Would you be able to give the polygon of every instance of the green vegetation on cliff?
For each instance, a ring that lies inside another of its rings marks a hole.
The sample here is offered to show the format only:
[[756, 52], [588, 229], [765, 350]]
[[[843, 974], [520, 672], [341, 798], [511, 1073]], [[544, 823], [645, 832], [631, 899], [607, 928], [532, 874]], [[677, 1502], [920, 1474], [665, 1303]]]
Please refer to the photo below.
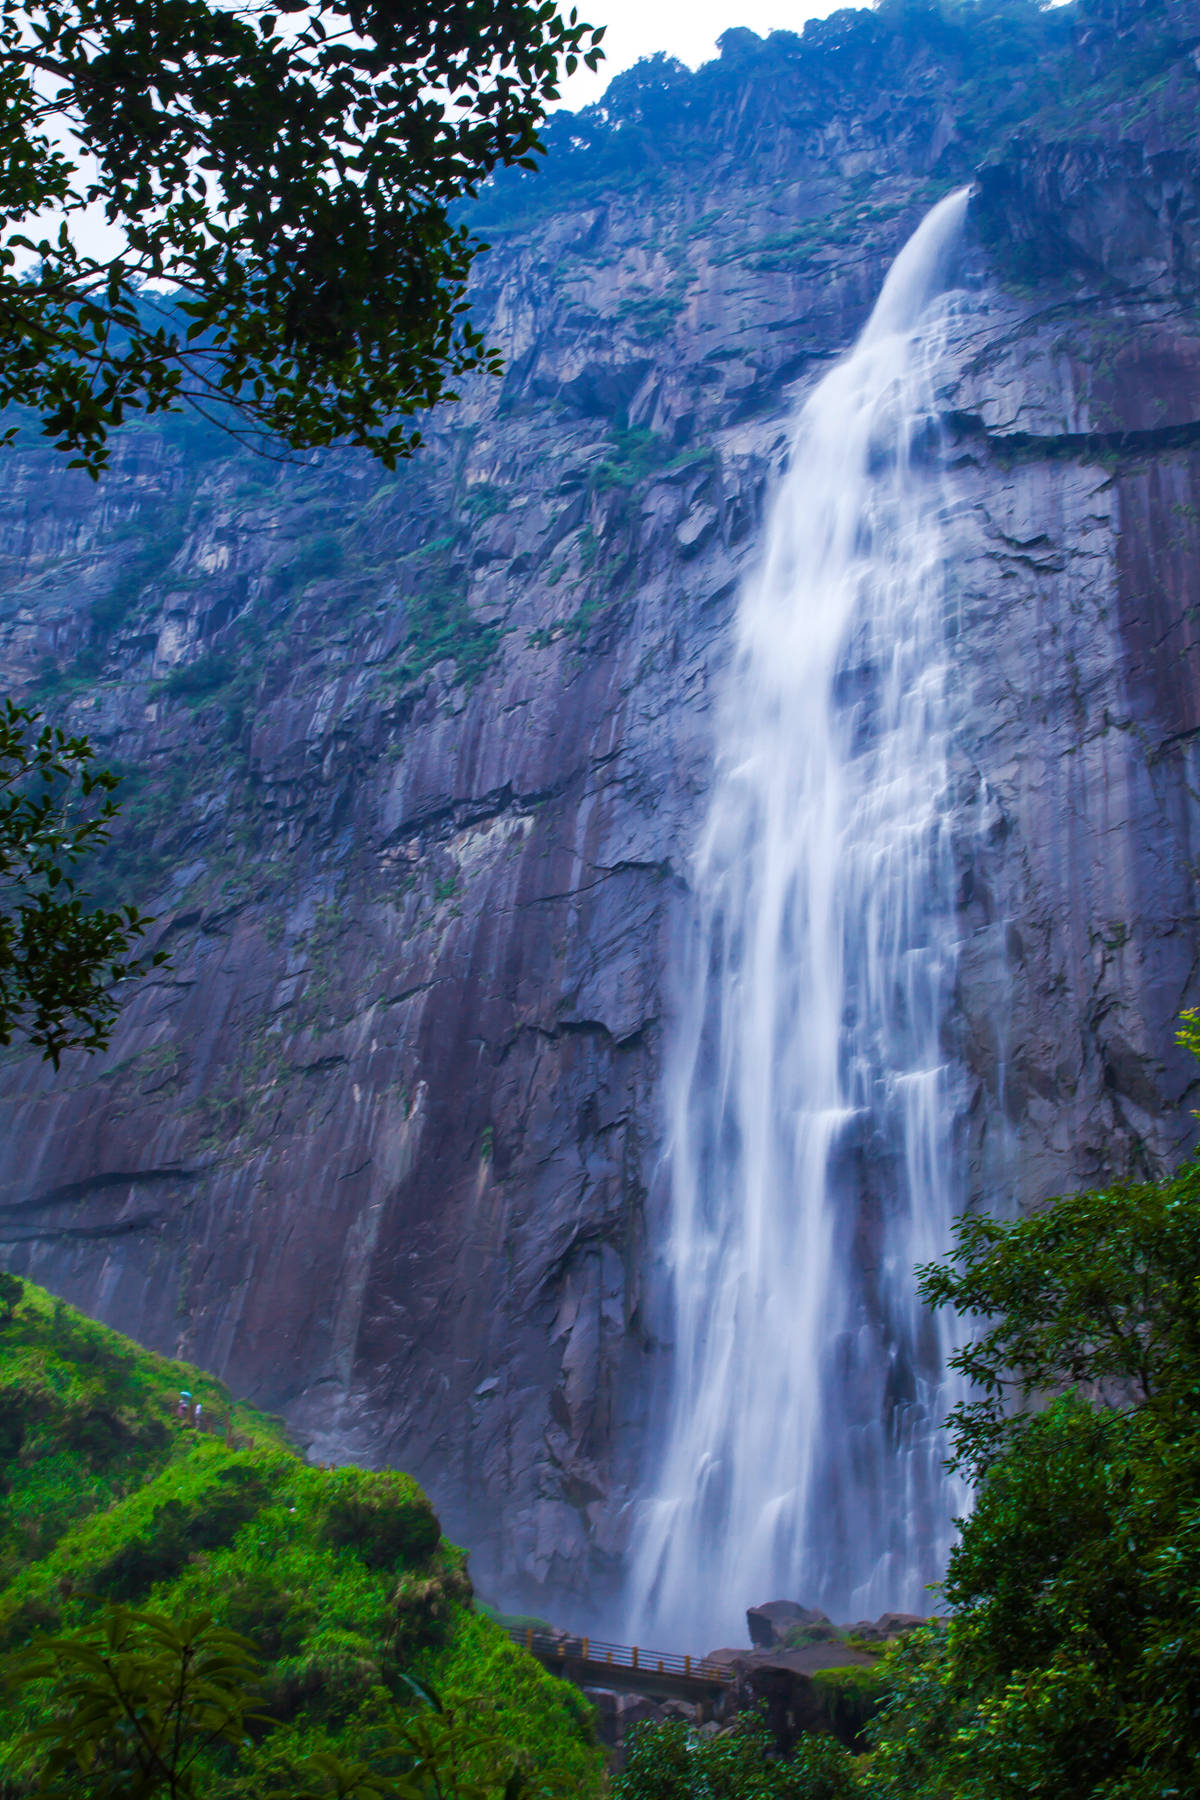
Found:
[[[244, 1800], [288, 1785], [321, 1754], [365, 1760], [422, 1711], [412, 1681], [438, 1697], [447, 1721], [464, 1720], [464, 1760], [470, 1778], [488, 1782], [520, 1769], [532, 1793], [573, 1799], [598, 1792], [601, 1775], [586, 1702], [510, 1643], [498, 1627], [473, 1610], [463, 1554], [445, 1541], [425, 1494], [404, 1474], [308, 1466], [273, 1421], [231, 1401], [221, 1385], [192, 1367], [152, 1355], [29, 1285], [0, 1330], [0, 1652], [18, 1652], [42, 1634], [59, 1635], [94, 1628], [119, 1603], [181, 1620], [203, 1614], [252, 1640], [264, 1666], [250, 1746], [237, 1759], [229, 1746], [213, 1748], [201, 1792]], [[0, 1696], [0, 1795], [13, 1800], [30, 1791], [31, 1757], [19, 1742], [51, 1704], [52, 1686], [44, 1682]], [[178, 1417], [181, 1390], [201, 1405], [201, 1430]]]

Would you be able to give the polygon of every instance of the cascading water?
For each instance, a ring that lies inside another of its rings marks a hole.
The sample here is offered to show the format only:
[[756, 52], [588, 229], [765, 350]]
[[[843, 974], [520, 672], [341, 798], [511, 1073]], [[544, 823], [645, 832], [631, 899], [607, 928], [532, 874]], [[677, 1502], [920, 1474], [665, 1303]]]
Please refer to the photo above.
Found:
[[763, 563], [740, 597], [736, 650], [718, 716], [715, 785], [694, 869], [695, 927], [684, 1012], [666, 1069], [673, 1214], [668, 1249], [677, 1334], [670, 1421], [632, 1572], [637, 1638], [703, 1650], [714, 1641], [741, 1641], [747, 1604], [798, 1598], [843, 1618], [922, 1605], [924, 1584], [940, 1575], [956, 1503], [942, 1466], [944, 1330], [917, 1306], [913, 1267], [943, 1251], [961, 1188], [955, 1145], [956, 1083], [941, 1038], [956, 956], [947, 790], [950, 717], [944, 567], [949, 492], [938, 455], [935, 378], [955, 300], [944, 288], [968, 201], [966, 189], [936, 205], [896, 259], [861, 339], [806, 399], [769, 521]]

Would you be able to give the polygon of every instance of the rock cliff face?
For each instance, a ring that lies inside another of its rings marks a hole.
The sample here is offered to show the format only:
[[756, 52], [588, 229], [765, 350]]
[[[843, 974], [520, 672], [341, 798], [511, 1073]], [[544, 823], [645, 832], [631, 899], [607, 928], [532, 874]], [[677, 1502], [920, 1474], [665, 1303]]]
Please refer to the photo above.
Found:
[[1200, 13], [1158, 6], [1042, 14], [1013, 5], [950, 20], [935, 12], [840, 15], [796, 39], [729, 34], [720, 62], [697, 75], [655, 64], [615, 84], [608, 112], [556, 127], [550, 170], [489, 199], [476, 305], [509, 368], [434, 421], [424, 452], [392, 478], [352, 457], [264, 465], [195, 425], [130, 429], [99, 488], [66, 472], [31, 441], [10, 455], [0, 514], [0, 661], [7, 684], [46, 699], [129, 773], [127, 824], [98, 879], [156, 911], [172, 967], [131, 996], [110, 1056], [49, 1069], [15, 1057], [0, 1071], [0, 1245], [5, 1260], [143, 1341], [200, 1362], [307, 1435], [317, 1454], [408, 1466], [473, 1556], [483, 1589], [510, 1600], [589, 1604], [616, 1580], [670, 1340], [654, 1274], [663, 1191], [657, 1085], [692, 844], [710, 770], [709, 710], [736, 594], [797, 397], [860, 326], [890, 259], [932, 199], [981, 170], [945, 402], [959, 507], [954, 532], [961, 705], [956, 784], [963, 950], [949, 1044], [969, 1072], [972, 1201], [997, 1207], [1170, 1162], [1185, 1146], [1189, 1073], [1172, 1046], [1174, 1016], [1199, 996], [1196, 882], [1200, 819], [1200, 182], [1195, 140]]

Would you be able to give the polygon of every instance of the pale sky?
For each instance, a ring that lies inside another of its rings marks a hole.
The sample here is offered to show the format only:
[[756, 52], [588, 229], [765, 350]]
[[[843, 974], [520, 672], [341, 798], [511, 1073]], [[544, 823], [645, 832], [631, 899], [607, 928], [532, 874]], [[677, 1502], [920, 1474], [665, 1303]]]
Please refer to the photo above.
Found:
[[567, 14], [572, 3], [589, 23], [608, 26], [604, 44], [607, 58], [596, 75], [582, 69], [562, 83], [563, 104], [574, 110], [599, 99], [608, 80], [641, 58], [663, 50], [693, 68], [716, 55], [716, 38], [733, 26], [747, 27], [762, 36], [777, 28], [800, 32], [807, 18], [822, 17], [846, 4], [849, 0], [560, 0], [560, 9]]

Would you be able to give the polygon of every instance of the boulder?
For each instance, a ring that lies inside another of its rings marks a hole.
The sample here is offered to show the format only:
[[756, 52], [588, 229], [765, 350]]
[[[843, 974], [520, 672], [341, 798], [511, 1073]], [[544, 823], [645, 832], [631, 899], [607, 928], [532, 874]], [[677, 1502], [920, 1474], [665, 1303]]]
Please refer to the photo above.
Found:
[[826, 1615], [818, 1610], [805, 1608], [797, 1603], [785, 1601], [773, 1601], [747, 1610], [747, 1620], [751, 1645], [756, 1649], [769, 1649], [787, 1644], [794, 1634], [803, 1631], [811, 1642], [834, 1637], [834, 1628]]
[[886, 1613], [874, 1621], [864, 1620], [858, 1621], [843, 1628], [844, 1637], [868, 1643], [887, 1643], [927, 1623], [926, 1618], [906, 1613]]
[[738, 1657], [733, 1663], [736, 1711], [761, 1709], [780, 1753], [789, 1754], [802, 1734], [814, 1731], [831, 1732], [852, 1748], [859, 1747], [856, 1741], [860, 1722], [857, 1709], [852, 1714], [830, 1704], [833, 1697], [817, 1678], [830, 1670], [873, 1669], [878, 1659], [839, 1642], [821, 1642], [794, 1649], [753, 1650]]

